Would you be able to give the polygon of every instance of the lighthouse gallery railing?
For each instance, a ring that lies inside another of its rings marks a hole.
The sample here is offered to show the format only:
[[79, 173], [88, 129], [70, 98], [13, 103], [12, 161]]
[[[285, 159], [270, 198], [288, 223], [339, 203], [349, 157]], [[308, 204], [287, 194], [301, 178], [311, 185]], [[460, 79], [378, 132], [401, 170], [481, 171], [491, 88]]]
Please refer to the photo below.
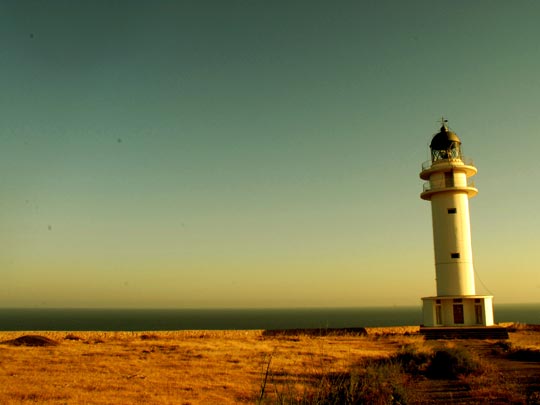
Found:
[[435, 164], [446, 162], [461, 162], [465, 165], [472, 166], [474, 165], [473, 159], [471, 158], [466, 157], [462, 156], [460, 160], [459, 158], [453, 159], [448, 159], [440, 160], [434, 163], [433, 163], [431, 159], [426, 161], [422, 163], [421, 168], [422, 166], [422, 171], [426, 170], [430, 168]]
[[[461, 188], [465, 186], [450, 186], [450, 187], [446, 185], [445, 181], [441, 181], [434, 184], [432, 184], [428, 181], [423, 184], [423, 192], [440, 189], [449, 188]], [[475, 184], [473, 180], [469, 178], [467, 180], [466, 187], [470, 187], [475, 188]]]

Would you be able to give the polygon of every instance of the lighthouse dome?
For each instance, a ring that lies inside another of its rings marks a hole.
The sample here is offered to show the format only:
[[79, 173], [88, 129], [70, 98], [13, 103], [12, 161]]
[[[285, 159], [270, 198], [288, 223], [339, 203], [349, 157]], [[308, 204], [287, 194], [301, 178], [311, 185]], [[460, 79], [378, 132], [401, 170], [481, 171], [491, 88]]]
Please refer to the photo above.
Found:
[[433, 150], [446, 150], [450, 149], [455, 146], [461, 144], [461, 142], [459, 138], [454, 132], [450, 131], [446, 125], [444, 125], [440, 128], [440, 132], [434, 135], [431, 142], [430, 147]]
[[461, 142], [458, 136], [454, 132], [450, 131], [445, 124], [446, 120], [443, 119], [443, 124], [440, 129], [439, 133], [435, 134], [432, 139], [430, 146], [432, 159], [432, 164], [438, 161], [452, 159], [450, 160], [461, 159]]

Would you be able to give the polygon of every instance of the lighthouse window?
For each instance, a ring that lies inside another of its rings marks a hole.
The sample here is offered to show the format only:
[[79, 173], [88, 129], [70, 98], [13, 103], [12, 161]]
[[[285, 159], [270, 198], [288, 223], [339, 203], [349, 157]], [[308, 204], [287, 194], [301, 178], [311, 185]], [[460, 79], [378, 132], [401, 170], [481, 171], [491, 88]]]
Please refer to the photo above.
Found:
[[454, 304], [453, 306], [454, 324], [464, 324], [464, 309], [463, 304]]
[[475, 304], [475, 316], [476, 324], [483, 324], [483, 312], [481, 304]]
[[448, 208], [448, 214], [455, 214], [457, 213], [457, 209], [455, 208]]
[[437, 325], [441, 325], [442, 323], [442, 308], [441, 304], [436, 304], [435, 309], [435, 322]]
[[451, 253], [451, 258], [454, 259], [459, 259], [460, 257], [460, 253]]
[[454, 177], [453, 172], [446, 172], [444, 173], [445, 177], [445, 186], [448, 187], [454, 187]]

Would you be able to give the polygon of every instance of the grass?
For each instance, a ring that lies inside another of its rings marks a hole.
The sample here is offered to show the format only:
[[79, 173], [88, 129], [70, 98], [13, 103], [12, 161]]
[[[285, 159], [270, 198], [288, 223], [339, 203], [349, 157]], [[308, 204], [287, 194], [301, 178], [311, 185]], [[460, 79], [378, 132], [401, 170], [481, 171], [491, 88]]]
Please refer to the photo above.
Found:
[[[58, 343], [50, 346], [34, 347], [0, 344], [0, 404], [69, 404], [80, 403], [103, 404], [143, 403], [148, 404], [273, 404], [388, 403], [403, 404], [418, 402], [417, 382], [433, 377], [438, 352], [444, 352], [456, 359], [456, 365], [451, 378], [466, 380], [470, 390], [478, 393], [491, 387], [497, 373], [482, 372], [490, 368], [482, 361], [476, 369], [474, 363], [478, 358], [453, 344], [442, 345], [436, 342], [426, 342], [412, 330], [406, 329], [368, 329], [368, 336], [338, 335], [319, 336], [299, 335], [265, 336], [262, 331], [100, 332], [0, 332], [0, 343], [26, 335], [39, 335]], [[511, 334], [511, 347], [516, 350], [540, 350], [539, 332], [518, 330]], [[510, 392], [509, 398], [535, 398], [536, 393], [523, 394], [511, 381], [497, 377], [500, 391]]]
[[[387, 344], [406, 343], [395, 352], [387, 356], [365, 360], [351, 366], [346, 372], [334, 373], [323, 372], [309, 374], [300, 385], [299, 377], [290, 376], [287, 380], [280, 374], [273, 378], [269, 360], [266, 370], [258, 403], [301, 404], [410, 404], [454, 401], [452, 390], [475, 403], [539, 404], [540, 395], [535, 382], [532, 389], [519, 384], [517, 379], [500, 371], [476, 352], [457, 342], [419, 342], [406, 333], [400, 336], [395, 333], [379, 333], [370, 338], [378, 341], [385, 340]], [[536, 361], [540, 350], [528, 348], [511, 348], [505, 358], [526, 361]], [[439, 399], [425, 399], [421, 387], [424, 381], [433, 380], [432, 388], [436, 391], [441, 387], [448, 386], [449, 392], [446, 397], [442, 394]], [[493, 347], [504, 345], [512, 347], [511, 343], [494, 342]], [[273, 390], [268, 389], [268, 385], [273, 386]], [[536, 345], [540, 344], [537, 336]]]
[[[269, 356], [272, 355], [272, 370], [287, 375], [299, 375], [307, 369], [321, 368], [333, 372], [345, 371], [354, 359], [377, 357], [390, 352], [391, 348], [368, 339], [343, 336], [312, 337], [306, 336], [279, 338], [264, 338], [261, 331], [180, 331], [143, 333], [119, 332], [29, 332], [24, 334], [40, 335], [60, 343], [55, 346], [35, 347], [0, 345], [0, 404], [36, 403], [49, 404], [72, 403], [111, 404], [128, 403], [167, 404], [221, 404], [254, 403], [260, 388], [261, 372]], [[24, 333], [0, 332], [0, 342], [19, 338]]]
[[[258, 403], [299, 404], [381, 404], [406, 404], [418, 401], [418, 396], [411, 382], [414, 377], [422, 376], [429, 379], [445, 379], [456, 380], [475, 374], [481, 374], [484, 370], [482, 362], [465, 349], [460, 347], [442, 347], [427, 351], [420, 351], [412, 344], [403, 347], [396, 353], [391, 356], [364, 360], [351, 366], [347, 372], [312, 374], [309, 383], [303, 386], [301, 392], [292, 388], [297, 385], [292, 378], [286, 381], [274, 380], [270, 370], [271, 358], [268, 362], [262, 384]], [[274, 385], [274, 395], [266, 395], [268, 385]]]

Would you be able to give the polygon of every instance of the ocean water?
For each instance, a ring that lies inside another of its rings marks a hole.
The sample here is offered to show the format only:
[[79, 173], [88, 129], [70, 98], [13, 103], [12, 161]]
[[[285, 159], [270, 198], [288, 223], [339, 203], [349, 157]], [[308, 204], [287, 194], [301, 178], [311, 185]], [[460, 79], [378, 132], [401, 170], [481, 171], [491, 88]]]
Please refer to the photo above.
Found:
[[[357, 308], [265, 309], [46, 309], [0, 309], [0, 331], [42, 330], [71, 331], [145, 331], [198, 329], [203, 330], [260, 329], [362, 327], [419, 325], [422, 321], [421, 307], [409, 307]], [[540, 324], [540, 304], [500, 304], [495, 306], [495, 322], [519, 322], [533, 324]]]

